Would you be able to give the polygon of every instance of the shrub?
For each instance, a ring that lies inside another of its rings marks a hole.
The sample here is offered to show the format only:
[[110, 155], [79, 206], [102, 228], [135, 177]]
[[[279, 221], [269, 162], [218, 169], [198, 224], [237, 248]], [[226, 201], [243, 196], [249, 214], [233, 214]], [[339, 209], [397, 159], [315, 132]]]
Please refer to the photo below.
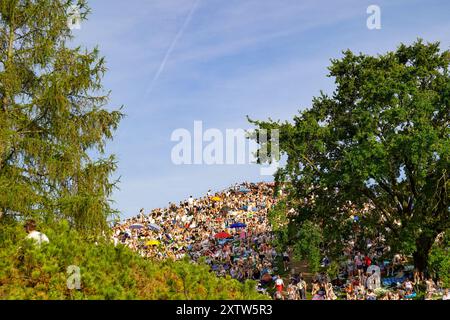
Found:
[[443, 237], [441, 241], [434, 244], [431, 251], [429, 261], [430, 269], [435, 275], [443, 281], [443, 287], [450, 288], [450, 232], [448, 229]]
[[320, 269], [321, 255], [320, 245], [323, 239], [323, 237], [320, 228], [311, 221], [304, 221], [298, 231], [298, 236], [296, 241], [294, 245], [294, 252], [297, 258], [303, 259], [307, 260], [311, 271], [316, 272]]
[[[38, 246], [25, 239], [26, 233], [18, 222], [0, 222], [0, 299], [265, 299], [266, 297], [257, 293], [253, 280], [243, 283], [227, 278], [217, 278], [204, 263], [194, 264], [189, 261], [152, 261], [141, 257], [122, 245], [115, 246], [105, 239], [87, 240], [65, 222], [48, 225], [41, 230], [49, 237], [51, 243]], [[73, 274], [67, 274], [67, 268], [72, 265], [78, 266], [80, 270], [80, 289], [69, 290], [67, 282]]]

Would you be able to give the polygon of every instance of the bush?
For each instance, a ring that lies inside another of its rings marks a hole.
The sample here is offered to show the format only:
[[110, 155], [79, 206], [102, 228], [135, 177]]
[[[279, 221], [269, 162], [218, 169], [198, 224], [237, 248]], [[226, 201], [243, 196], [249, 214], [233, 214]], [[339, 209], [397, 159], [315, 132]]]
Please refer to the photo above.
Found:
[[317, 272], [320, 268], [321, 258], [321, 254], [320, 245], [323, 239], [323, 236], [321, 230], [317, 225], [312, 222], [307, 220], [303, 222], [298, 232], [298, 236], [296, 241], [294, 245], [294, 252], [297, 258], [304, 259], [308, 260], [309, 267], [312, 272]]
[[274, 207], [269, 210], [268, 215], [268, 219], [272, 228], [272, 230], [275, 235], [274, 244], [278, 251], [284, 251], [289, 242], [289, 230], [288, 228], [289, 224], [289, 220], [287, 216], [287, 206], [285, 201], [279, 201]]
[[[65, 222], [49, 225], [41, 230], [49, 237], [50, 243], [37, 246], [25, 239], [25, 232], [19, 223], [1, 221], [0, 226], [0, 299], [265, 299], [266, 297], [257, 293], [253, 280], [243, 283], [227, 278], [219, 278], [210, 272], [210, 267], [202, 263], [196, 264], [186, 260], [175, 262], [171, 261], [159, 262], [145, 259], [121, 245], [115, 246], [105, 239], [87, 240], [74, 230]], [[68, 283], [75, 283], [73, 275], [66, 272], [71, 265], [80, 267], [80, 289], [68, 290]]]
[[450, 288], [450, 232], [448, 229], [443, 237], [441, 241], [437, 243], [433, 246], [431, 251], [429, 260], [430, 270], [440, 279], [441, 279], [445, 288]]

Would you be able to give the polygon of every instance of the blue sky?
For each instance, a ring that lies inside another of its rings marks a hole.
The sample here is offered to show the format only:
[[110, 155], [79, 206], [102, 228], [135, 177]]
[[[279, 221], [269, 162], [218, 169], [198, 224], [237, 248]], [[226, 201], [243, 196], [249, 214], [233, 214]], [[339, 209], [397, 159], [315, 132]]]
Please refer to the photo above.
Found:
[[[185, 128], [192, 131], [194, 120], [202, 120], [204, 128], [233, 129], [250, 127], [246, 120], [246, 114], [255, 119], [289, 119], [300, 110], [309, 106], [312, 98], [322, 90], [330, 93], [333, 89], [333, 79], [326, 77], [329, 60], [341, 56], [341, 51], [348, 48], [356, 52], [375, 54], [394, 49], [400, 42], [409, 43], [420, 37], [428, 41], [441, 41], [442, 48], [449, 49], [450, 39], [450, 2], [446, 0], [417, 1], [413, 0], [367, 1], [361, 0], [322, 1], [314, 0], [131, 0], [126, 1], [97, 0], [89, 2], [93, 13], [74, 33], [76, 43], [92, 49], [96, 44], [106, 59], [109, 70], [104, 79], [105, 88], [111, 90], [111, 107], [123, 105], [127, 116], [122, 122], [114, 140], [109, 143], [108, 151], [117, 155], [119, 162], [120, 189], [113, 194], [115, 205], [125, 217], [137, 214], [142, 207], [148, 210], [193, 196], [203, 196], [208, 189], [220, 190], [236, 182], [270, 180], [261, 174], [257, 165], [174, 165], [171, 160], [171, 150], [177, 144], [169, 139], [176, 128]], [[381, 8], [381, 30], [370, 30], [366, 27], [367, 7], [374, 4]]]

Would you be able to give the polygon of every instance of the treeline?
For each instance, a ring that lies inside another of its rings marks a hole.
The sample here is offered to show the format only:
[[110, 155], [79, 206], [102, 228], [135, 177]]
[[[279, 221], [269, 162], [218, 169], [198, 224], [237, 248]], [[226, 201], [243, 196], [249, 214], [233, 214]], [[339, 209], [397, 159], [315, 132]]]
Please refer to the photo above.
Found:
[[[52, 223], [40, 230], [49, 236], [50, 243], [39, 246], [25, 239], [26, 234], [20, 222], [2, 221], [0, 225], [0, 299], [193, 299], [263, 299], [268, 298], [256, 292], [253, 280], [243, 283], [227, 278], [219, 278], [210, 272], [210, 268], [205, 264], [194, 264], [188, 261], [169, 261], [159, 262], [145, 259], [122, 245], [115, 246], [105, 238], [87, 239], [72, 228], [65, 222]], [[79, 278], [76, 272], [79, 267]]]

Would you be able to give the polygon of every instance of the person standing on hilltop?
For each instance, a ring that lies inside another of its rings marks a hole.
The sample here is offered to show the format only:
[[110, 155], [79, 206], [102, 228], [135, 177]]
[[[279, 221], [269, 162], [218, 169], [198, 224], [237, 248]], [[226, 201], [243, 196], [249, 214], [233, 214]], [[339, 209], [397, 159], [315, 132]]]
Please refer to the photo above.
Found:
[[288, 250], [285, 250], [282, 255], [283, 257], [283, 261], [284, 271], [288, 271], [289, 267], [290, 258], [289, 255]]
[[306, 296], [307, 284], [303, 277], [304, 276], [300, 276], [300, 281], [297, 283], [297, 287], [299, 292], [299, 296], [301, 300], [306, 300]]
[[192, 210], [194, 205], [194, 200], [192, 195], [191, 195], [188, 200], [188, 204], [189, 210]]
[[284, 282], [282, 278], [278, 275], [276, 276], [275, 285], [276, 291], [282, 293], [283, 291], [284, 286]]

